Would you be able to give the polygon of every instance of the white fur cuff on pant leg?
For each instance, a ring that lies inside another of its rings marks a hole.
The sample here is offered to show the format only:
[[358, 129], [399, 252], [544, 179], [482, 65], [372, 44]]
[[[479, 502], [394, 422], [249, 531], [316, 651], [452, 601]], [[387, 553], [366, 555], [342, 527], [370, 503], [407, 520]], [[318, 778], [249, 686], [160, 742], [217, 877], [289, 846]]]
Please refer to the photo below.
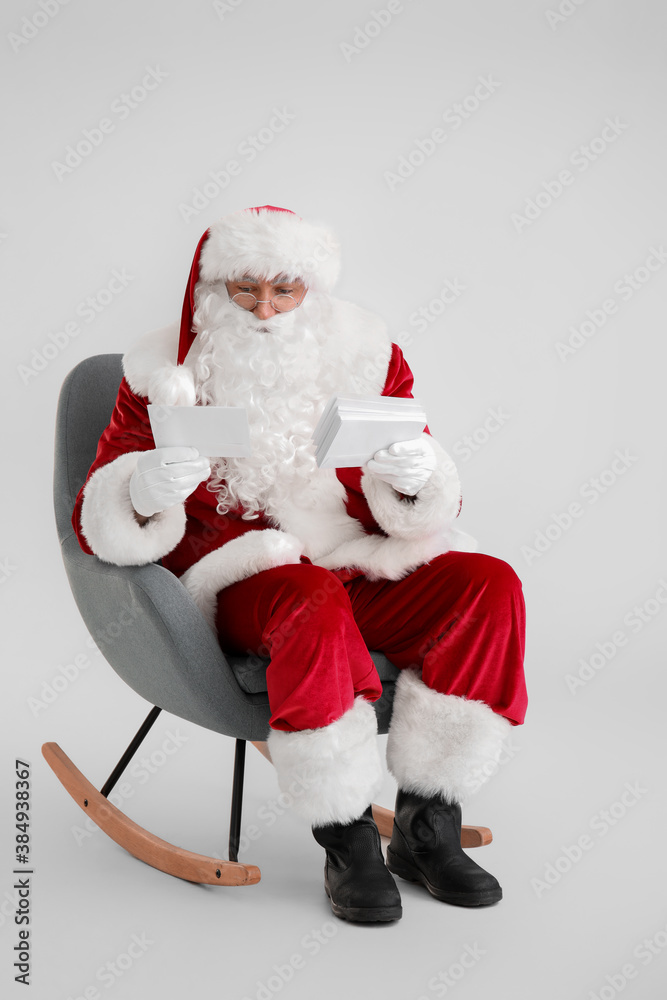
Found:
[[461, 802], [480, 787], [497, 769], [505, 738], [511, 730], [511, 723], [483, 702], [452, 695], [445, 695], [427, 687], [415, 671], [403, 669], [397, 681], [387, 745], [387, 763], [401, 790], [414, 792], [429, 797], [440, 795], [449, 801]]
[[382, 765], [377, 745], [377, 719], [372, 705], [362, 697], [357, 697], [352, 708], [336, 721], [325, 727], [294, 732], [271, 730], [268, 739], [268, 746], [281, 790], [294, 796], [294, 810], [312, 826], [322, 826], [334, 823], [348, 823], [359, 818], [380, 790], [383, 780]]

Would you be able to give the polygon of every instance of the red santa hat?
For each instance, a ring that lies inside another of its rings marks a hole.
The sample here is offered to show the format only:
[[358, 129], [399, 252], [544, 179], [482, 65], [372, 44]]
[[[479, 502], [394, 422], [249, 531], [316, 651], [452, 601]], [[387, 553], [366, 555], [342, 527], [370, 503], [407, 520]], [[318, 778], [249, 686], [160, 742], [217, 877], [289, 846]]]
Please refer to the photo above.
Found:
[[196, 336], [192, 326], [195, 287], [200, 279], [207, 282], [233, 281], [246, 276], [266, 279], [281, 274], [289, 281], [303, 280], [308, 288], [318, 292], [330, 293], [338, 276], [340, 266], [339, 245], [332, 233], [323, 227], [308, 223], [289, 210], [268, 205], [241, 210], [224, 217], [211, 225], [199, 240], [194, 257], [183, 303], [177, 364], [182, 364]]

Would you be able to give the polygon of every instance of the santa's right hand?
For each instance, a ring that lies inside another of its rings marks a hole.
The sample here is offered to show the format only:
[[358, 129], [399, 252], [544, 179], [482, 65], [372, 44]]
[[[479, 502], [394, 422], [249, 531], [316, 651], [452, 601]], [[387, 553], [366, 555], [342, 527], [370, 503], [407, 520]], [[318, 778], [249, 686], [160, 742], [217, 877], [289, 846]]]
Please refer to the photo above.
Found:
[[201, 456], [196, 448], [188, 447], [165, 447], [143, 452], [139, 457], [129, 485], [130, 498], [134, 508], [140, 516], [149, 517], [182, 502], [196, 489], [199, 484], [209, 478], [211, 470], [208, 458]]

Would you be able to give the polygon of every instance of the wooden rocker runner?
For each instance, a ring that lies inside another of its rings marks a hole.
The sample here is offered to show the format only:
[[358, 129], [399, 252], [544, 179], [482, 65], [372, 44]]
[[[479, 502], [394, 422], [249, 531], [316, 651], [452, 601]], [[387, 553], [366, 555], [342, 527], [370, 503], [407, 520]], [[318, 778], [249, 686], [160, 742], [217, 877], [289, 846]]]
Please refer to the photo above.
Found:
[[[261, 874], [258, 866], [238, 862], [238, 849], [240, 837], [245, 751], [245, 740], [236, 740], [229, 845], [229, 861], [194, 853], [165, 841], [138, 825], [108, 800], [108, 796], [160, 713], [160, 708], [154, 707], [99, 792], [55, 742], [47, 742], [42, 747], [43, 756], [62, 784], [81, 808], [109, 837], [135, 857], [149, 865], [168, 874], [191, 882], [213, 885], [251, 885], [260, 882]], [[491, 842], [492, 834], [488, 827], [462, 826], [461, 843], [463, 847], [483, 846]], [[373, 804], [373, 816], [382, 837], [391, 838], [394, 811]], [[261, 741], [252, 741], [258, 750], [270, 761], [267, 745]]]

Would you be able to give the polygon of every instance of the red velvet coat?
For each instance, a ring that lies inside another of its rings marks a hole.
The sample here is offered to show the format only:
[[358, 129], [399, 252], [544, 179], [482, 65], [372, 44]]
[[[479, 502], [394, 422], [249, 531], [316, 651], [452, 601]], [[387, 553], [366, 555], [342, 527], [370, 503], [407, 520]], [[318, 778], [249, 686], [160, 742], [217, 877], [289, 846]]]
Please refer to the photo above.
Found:
[[[174, 367], [177, 325], [150, 334], [124, 357], [124, 375], [110, 422], [99, 441], [96, 458], [76, 501], [72, 522], [83, 551], [112, 563], [134, 566], [161, 559], [163, 565], [180, 577], [211, 622], [214, 595], [219, 589], [265, 568], [307, 559], [346, 578], [364, 573], [372, 578], [398, 579], [448, 548], [471, 548], [470, 539], [452, 527], [461, 507], [460, 483], [453, 462], [431, 438], [439, 460], [438, 468], [413, 501], [403, 499], [393, 488], [362, 468], [318, 470], [323, 498], [312, 513], [289, 507], [279, 516], [242, 520], [242, 507], [221, 515], [216, 512], [216, 495], [202, 483], [184, 503], [154, 516], [144, 527], [137, 524], [129, 498], [129, 484], [138, 453], [155, 448], [146, 403], [172, 401], [174, 380], [186, 376], [185, 366]], [[357, 357], [351, 357], [350, 372], [356, 372], [355, 381], [341, 386], [340, 391], [376, 391], [388, 396], [412, 397], [413, 376], [400, 348], [374, 329], [372, 337], [358, 339]], [[360, 365], [365, 365], [361, 390], [359, 378]], [[354, 307], [344, 303], [348, 318]]]

